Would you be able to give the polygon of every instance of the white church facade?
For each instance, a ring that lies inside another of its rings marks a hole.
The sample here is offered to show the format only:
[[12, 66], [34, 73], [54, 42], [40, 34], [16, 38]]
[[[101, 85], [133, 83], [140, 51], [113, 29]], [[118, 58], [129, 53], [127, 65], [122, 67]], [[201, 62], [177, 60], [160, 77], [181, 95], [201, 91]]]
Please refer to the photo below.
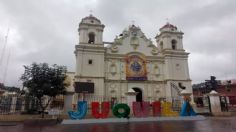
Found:
[[131, 25], [115, 38], [113, 42], [103, 42], [103, 31], [105, 27], [100, 20], [91, 15], [90, 16], [83, 18], [79, 24], [79, 44], [75, 46], [75, 52], [76, 64], [75, 73], [68, 73], [69, 77], [71, 80], [71, 86], [66, 90], [73, 95], [73, 98], [78, 98], [78, 94], [75, 91], [75, 82], [87, 82], [93, 84], [94, 88], [93, 92], [86, 93], [85, 96], [93, 97], [102, 97], [121, 102], [126, 102], [126, 94], [131, 91], [135, 91], [137, 93], [136, 97], [136, 101], [153, 101], [163, 99], [171, 100], [171, 98], [180, 97], [179, 93], [184, 86], [188, 92], [192, 92], [191, 80], [189, 75], [188, 60], [188, 53], [184, 50], [182, 41], [184, 33], [177, 29], [177, 27], [168, 23], [161, 28], [155, 38], [157, 44], [155, 44], [149, 39], [148, 39], [138, 26]]

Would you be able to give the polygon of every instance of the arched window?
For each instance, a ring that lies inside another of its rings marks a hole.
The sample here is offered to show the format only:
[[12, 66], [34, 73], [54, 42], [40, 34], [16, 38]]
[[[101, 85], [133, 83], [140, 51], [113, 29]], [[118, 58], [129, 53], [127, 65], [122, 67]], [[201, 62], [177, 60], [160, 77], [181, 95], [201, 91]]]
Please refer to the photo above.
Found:
[[177, 49], [177, 41], [173, 39], [171, 42], [172, 46], [172, 48], [173, 50]]
[[163, 42], [161, 40], [160, 44], [160, 48], [162, 51], [163, 47]]
[[89, 39], [88, 43], [93, 44], [95, 43], [95, 34], [92, 32], [91, 31], [88, 35]]

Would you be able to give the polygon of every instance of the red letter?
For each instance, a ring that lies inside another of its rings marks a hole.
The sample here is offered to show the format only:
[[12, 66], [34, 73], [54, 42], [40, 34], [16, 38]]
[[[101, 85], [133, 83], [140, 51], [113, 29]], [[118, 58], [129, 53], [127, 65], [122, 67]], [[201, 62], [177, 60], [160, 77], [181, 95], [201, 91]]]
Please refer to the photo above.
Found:
[[153, 106], [152, 110], [153, 108], [153, 116], [160, 116], [161, 114], [161, 103], [158, 101], [156, 101], [152, 103], [152, 108]]
[[100, 105], [99, 102], [92, 102], [92, 115], [96, 118], [107, 118], [108, 116], [110, 107], [109, 102], [102, 102], [101, 109], [102, 109], [101, 113], [99, 113], [99, 109], [100, 111], [99, 106]]

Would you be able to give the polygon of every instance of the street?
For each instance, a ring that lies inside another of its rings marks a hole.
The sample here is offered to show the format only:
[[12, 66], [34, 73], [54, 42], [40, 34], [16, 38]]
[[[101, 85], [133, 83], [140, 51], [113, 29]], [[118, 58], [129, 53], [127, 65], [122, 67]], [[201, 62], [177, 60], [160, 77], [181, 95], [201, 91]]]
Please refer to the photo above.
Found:
[[169, 121], [155, 122], [133, 123], [121, 123], [99, 124], [77, 125], [61, 125], [61, 124], [50, 126], [40, 125], [42, 126], [36, 126], [32, 125], [30, 126], [19, 123], [6, 125], [1, 125], [0, 128], [0, 132], [173, 132], [225, 132], [235, 132], [236, 130], [236, 117], [209, 117], [205, 120], [201, 121]]

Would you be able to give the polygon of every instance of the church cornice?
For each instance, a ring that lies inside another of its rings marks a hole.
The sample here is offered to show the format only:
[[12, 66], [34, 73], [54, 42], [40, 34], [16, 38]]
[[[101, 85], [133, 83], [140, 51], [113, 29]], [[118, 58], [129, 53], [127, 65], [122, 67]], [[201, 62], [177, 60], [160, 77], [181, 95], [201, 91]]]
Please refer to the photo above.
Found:
[[88, 52], [94, 52], [105, 53], [106, 50], [104, 46], [103, 48], [100, 44], [85, 44], [87, 45], [79, 44], [81, 45], [76, 45], [75, 48], [75, 50], [81, 52], [82, 51], [83, 52], [87, 51]]
[[86, 79], [91, 78], [97, 78], [95, 79], [99, 78], [104, 79], [106, 77], [102, 76], [87, 76], [79, 75], [75, 75], [74, 78], [77, 79], [81, 79], [88, 78]]
[[66, 73], [70, 74], [74, 74], [76, 73], [72, 71], [68, 71]]
[[180, 52], [185, 52], [185, 50], [183, 49], [176, 49], [174, 50], [170, 48], [165, 48], [167, 49], [163, 49], [162, 52], [171, 52], [175, 53]]
[[156, 35], [155, 39], [156, 38], [160, 38], [160, 37], [164, 38], [167, 37], [167, 38], [174, 34], [178, 35], [178, 37], [182, 38], [182, 36], [184, 33], [183, 32], [179, 32], [167, 31], [162, 31], [160, 34]]
[[[126, 55], [127, 54], [112, 54], [106, 53], [105, 55], [105, 59], [124, 59]], [[157, 61], [164, 61], [164, 57], [162, 56], [146, 56], [147, 61], [151, 60], [154, 61], [152, 60]]]
[[74, 53], [77, 54], [84, 54], [85, 52], [89, 53], [98, 54], [103, 54], [104, 56], [104, 51], [94, 50], [90, 50], [86, 49], [88, 50], [75, 50]]
[[84, 29], [88, 29], [88, 26], [93, 27], [100, 27], [102, 29], [106, 26], [102, 24], [96, 24], [84, 23], [80, 23], [79, 25], [79, 29], [77, 30]]
[[171, 58], [174, 59], [172, 58], [180, 59], [178, 58], [188, 59], [188, 56], [184, 55], [175, 55], [171, 54], [173, 55], [166, 54], [164, 57], [166, 59]]
[[152, 80], [148, 81], [150, 80], [142, 81], [137, 81], [123, 80], [117, 80], [105, 79], [105, 81], [104, 79], [105, 83], [111, 82], [116, 83], [154, 83], [159, 84], [165, 82], [163, 81], [150, 81]]
[[115, 43], [113, 42], [103, 42], [103, 44], [110, 44], [111, 45]]
[[165, 49], [167, 50], [162, 51], [162, 53], [165, 58], [168, 57], [189, 57], [187, 56], [191, 53], [185, 52], [185, 50], [171, 50]]
[[81, 46], [94, 47], [101, 47], [105, 48], [103, 43], [96, 43], [92, 44], [83, 42], [81, 42], [77, 45], [75, 46]]
[[193, 81], [190, 79], [164, 79], [165, 82], [170, 81], [179, 81], [186, 82]]

